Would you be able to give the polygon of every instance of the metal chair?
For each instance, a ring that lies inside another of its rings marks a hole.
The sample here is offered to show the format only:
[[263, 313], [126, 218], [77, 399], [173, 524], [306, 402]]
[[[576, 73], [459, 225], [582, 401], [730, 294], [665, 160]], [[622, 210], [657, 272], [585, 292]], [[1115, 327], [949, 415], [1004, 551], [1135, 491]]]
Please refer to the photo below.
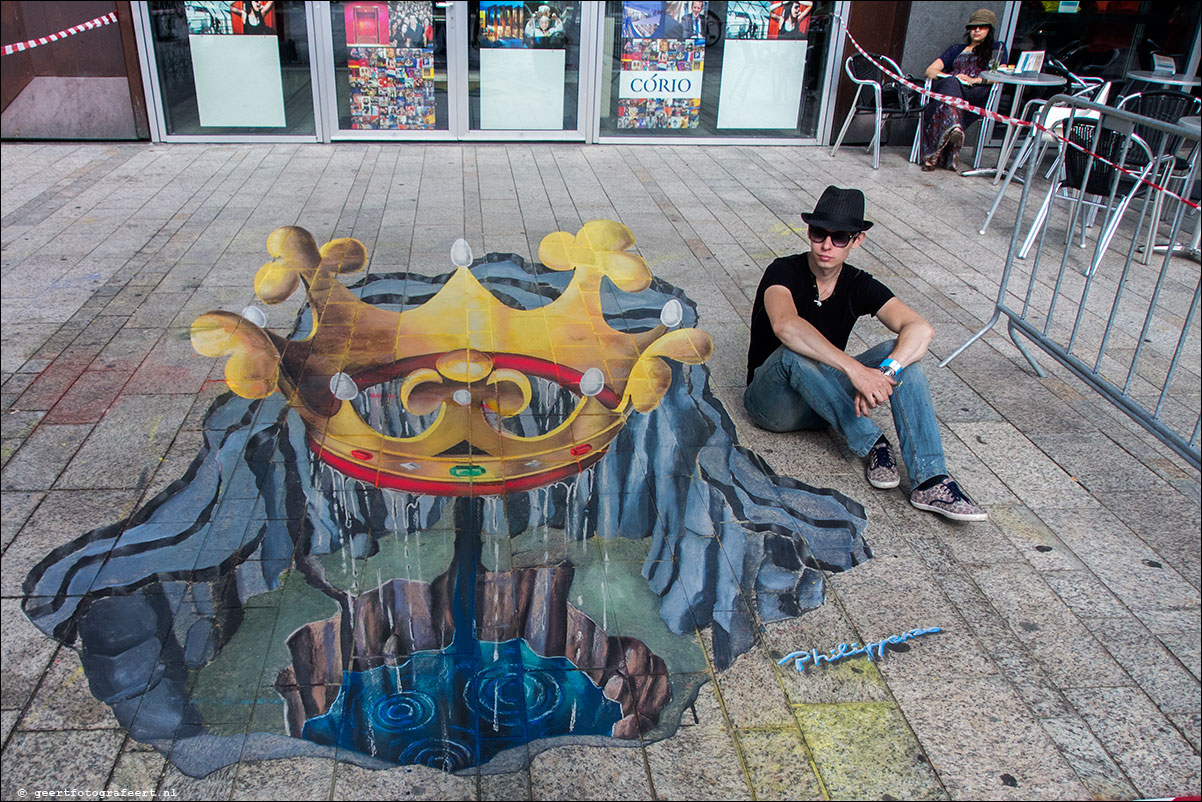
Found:
[[[854, 116], [859, 113], [873, 112], [875, 120], [874, 136], [868, 147], [873, 153], [873, 169], [879, 169], [880, 142], [885, 121], [919, 116], [926, 98], [896, 82], [883, 73], [871, 60], [882, 62], [896, 74], [902, 75], [900, 67], [889, 57], [878, 54], [870, 54], [872, 60], [858, 53], [848, 57], [845, 62], [845, 70], [848, 76], [858, 87], [850, 109], [831, 151], [832, 157], [837, 152]], [[911, 150], [910, 161], [916, 161], [921, 127], [918, 126]], [[870, 90], [871, 100], [860, 101], [866, 89]]]
[[[1123, 98], [1118, 107], [1152, 119], [1175, 123], [1184, 117], [1198, 115], [1202, 105], [1199, 99], [1183, 92], [1171, 90], [1155, 90], [1136, 94]], [[1183, 183], [1188, 174], [1188, 161], [1176, 155], [1182, 144], [1182, 138], [1149, 126], [1136, 124], [1135, 131], [1147, 144], [1152, 153], [1152, 158], [1156, 165], [1153, 170], [1158, 184], [1165, 187], [1172, 183]], [[1142, 263], [1148, 264], [1153, 249], [1162, 211], [1163, 193], [1157, 193], [1151, 213], [1151, 222], [1143, 248]]]
[[[1067, 119], [1094, 119], [1098, 114], [1053, 103], [1042, 123], [1052, 134], [1046, 133], [1032, 126], [1028, 129], [1028, 133], [1001, 186], [979, 232], [984, 235], [1008, 187], [1028, 158], [1034, 153], [1036, 167], [1042, 164], [1047, 148], [1057, 141], [1053, 134], [1062, 134]], [[1097, 79], [1099, 83], [1080, 84], [1073, 96], [1101, 104], [1106, 103], [1112, 84]], [[1049, 101], [1042, 99], [1032, 99], [1025, 104], [1022, 116], [1024, 120], [1037, 121], [1043, 109]], [[1050, 177], [1054, 167], [1046, 177]]]
[[[1083, 204], [1093, 211], [1105, 209], [1105, 217], [1094, 255], [1086, 272], [1087, 277], [1094, 273], [1115, 234], [1123, 216], [1134, 197], [1141, 189], [1154, 164], [1151, 151], [1138, 135], [1117, 130], [1104, 117], [1100, 119], [1073, 119], [1066, 136], [1068, 142], [1083, 147], [1086, 153], [1062, 142], [1057, 165], [1057, 175], [1043, 201], [1030, 230], [1018, 254], [1018, 258], [1026, 258], [1038, 235], [1046, 224], [1054, 197], [1060, 196], [1073, 202], [1066, 238], [1072, 240]], [[1089, 155], [1090, 151], [1125, 169], [1138, 173], [1135, 177], [1128, 176], [1112, 166]], [[1085, 246], [1086, 221], [1081, 219], [1081, 247]]]

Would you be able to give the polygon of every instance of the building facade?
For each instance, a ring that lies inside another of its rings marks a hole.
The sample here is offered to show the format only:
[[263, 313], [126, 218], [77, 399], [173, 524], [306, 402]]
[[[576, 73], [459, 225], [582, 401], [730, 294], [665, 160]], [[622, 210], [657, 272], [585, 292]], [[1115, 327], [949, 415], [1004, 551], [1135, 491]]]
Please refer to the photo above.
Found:
[[[44, 37], [112, 11], [116, 22], [4, 57], [3, 133], [6, 138], [150, 139], [167, 142], [262, 141], [552, 141], [696, 144], [825, 144], [846, 113], [855, 92], [842, 67], [853, 48], [848, 31], [868, 50], [888, 54], [914, 75], [962, 34], [964, 21], [980, 5], [998, 13], [998, 36], [1016, 52], [1041, 48], [1076, 69], [1121, 79], [1127, 70], [1148, 68], [1154, 53], [1172, 55], [1181, 70], [1198, 69], [1198, 6], [1187, 2], [864, 2], [753, 0], [607, 0], [472, 0], [464, 3], [415, 0], [350, 0], [343, 2], [156, 0], [149, 2], [4, 3], [4, 44]], [[869, 136], [871, 127], [860, 124], [846, 141]]]

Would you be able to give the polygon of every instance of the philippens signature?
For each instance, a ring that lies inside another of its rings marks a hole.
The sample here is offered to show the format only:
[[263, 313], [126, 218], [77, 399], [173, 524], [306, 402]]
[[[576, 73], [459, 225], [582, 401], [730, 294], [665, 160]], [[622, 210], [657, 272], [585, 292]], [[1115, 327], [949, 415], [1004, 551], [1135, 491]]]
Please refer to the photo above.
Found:
[[820, 653], [815, 649], [793, 652], [778, 661], [778, 666], [783, 666], [791, 660], [795, 660], [795, 669], [803, 674], [807, 663], [816, 667], [823, 662], [835, 662], [842, 659], [865, 654], [869, 661], [873, 660], [874, 651], [877, 658], [882, 657], [886, 647], [892, 644], [899, 644], [916, 637], [941, 631], [940, 627], [916, 628], [899, 636], [891, 636], [883, 640], [867, 643], [862, 646], [856, 641], [851, 644], [841, 643], [828, 654]]

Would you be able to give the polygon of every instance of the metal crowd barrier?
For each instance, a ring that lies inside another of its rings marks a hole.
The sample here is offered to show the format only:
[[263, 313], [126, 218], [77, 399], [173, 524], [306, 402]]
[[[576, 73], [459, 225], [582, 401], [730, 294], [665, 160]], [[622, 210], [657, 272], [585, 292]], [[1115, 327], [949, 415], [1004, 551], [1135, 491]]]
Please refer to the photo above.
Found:
[[[1118, 213], [1121, 218], [1107, 249], [1096, 231], [1089, 249], [1085, 232], [1095, 216], [1079, 199], [1054, 201], [1026, 259], [1019, 256], [1028, 223], [1028, 205], [1040, 208], [1049, 188], [1034, 157], [1029, 159], [992, 319], [941, 363], [943, 367], [1006, 316], [1009, 336], [1040, 378], [1046, 375], [1023, 341], [1032, 342], [1197, 468], [1201, 467], [1198, 435], [1202, 425], [1198, 312], [1201, 285], [1198, 260], [1199, 215], [1196, 202], [1189, 202], [1198, 180], [1199, 131], [1060, 94], [1044, 107], [1039, 122], [1044, 124], [1054, 104], [1071, 110], [1065, 132], [1075, 123], [1091, 122], [1094, 136], [1085, 143], [1107, 150], [1116, 165], [1146, 178], [1128, 206], [1123, 204], [1125, 184], [1115, 181], [1108, 197], [1101, 195], [1103, 221]], [[1169, 227], [1166, 244], [1156, 247], [1157, 259], [1143, 252], [1147, 244], [1164, 235], [1161, 224], [1150, 241], [1146, 233], [1155, 209]], [[1085, 182], [1096, 171], [1104, 177], [1110, 169], [1090, 147], [1085, 159]], [[1137, 154], [1153, 154], [1154, 166], [1146, 172]], [[1063, 170], [1066, 149], [1062, 141], [1055, 169]], [[1136, 129], [1157, 144], [1146, 151]], [[1174, 155], [1188, 153], [1187, 170]]]

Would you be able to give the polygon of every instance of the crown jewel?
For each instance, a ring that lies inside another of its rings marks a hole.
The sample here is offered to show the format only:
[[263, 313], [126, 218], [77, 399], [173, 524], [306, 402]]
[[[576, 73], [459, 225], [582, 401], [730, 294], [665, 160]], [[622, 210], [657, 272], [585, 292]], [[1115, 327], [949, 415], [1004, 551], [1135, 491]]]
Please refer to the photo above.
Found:
[[[601, 282], [607, 276], [621, 291], [638, 292], [650, 286], [651, 274], [643, 258], [630, 251], [635, 238], [623, 224], [599, 219], [585, 224], [576, 235], [557, 231], [541, 240], [538, 259], [551, 270], [575, 272], [563, 293], [546, 306], [523, 311], [503, 304], [477, 281], [469, 268], [471, 251], [462, 240], [451, 249], [456, 272], [431, 299], [419, 307], [396, 313], [362, 301], [336, 278], [365, 268], [367, 251], [358, 239], [335, 239], [318, 248], [312, 234], [298, 227], [278, 227], [266, 240], [271, 260], [260, 268], [254, 280], [255, 294], [268, 305], [285, 301], [303, 282], [312, 313], [313, 329], [299, 339], [285, 339], [265, 329], [253, 314], [212, 311], [198, 317], [192, 325], [192, 346], [205, 356], [230, 356], [224, 372], [231, 390], [246, 398], [264, 398], [279, 389], [305, 423], [310, 447], [321, 460], [348, 475], [380, 487], [441, 495], [484, 495], [531, 489], [572, 475], [600, 459], [631, 413], [654, 411], [671, 385], [672, 371], [665, 358], [692, 364], [704, 362], [712, 352], [712, 339], [702, 330], [678, 327], [683, 315], [678, 300], [665, 305], [659, 326], [642, 333], [619, 332], [607, 324], [602, 313]], [[399, 389], [399, 402], [409, 414], [433, 419], [422, 432], [406, 436], [387, 436], [365, 421], [351, 400], [385, 382]], [[574, 405], [563, 421], [545, 433], [529, 437], [506, 429], [505, 421], [530, 408], [533, 378], [552, 381], [572, 394]]]

